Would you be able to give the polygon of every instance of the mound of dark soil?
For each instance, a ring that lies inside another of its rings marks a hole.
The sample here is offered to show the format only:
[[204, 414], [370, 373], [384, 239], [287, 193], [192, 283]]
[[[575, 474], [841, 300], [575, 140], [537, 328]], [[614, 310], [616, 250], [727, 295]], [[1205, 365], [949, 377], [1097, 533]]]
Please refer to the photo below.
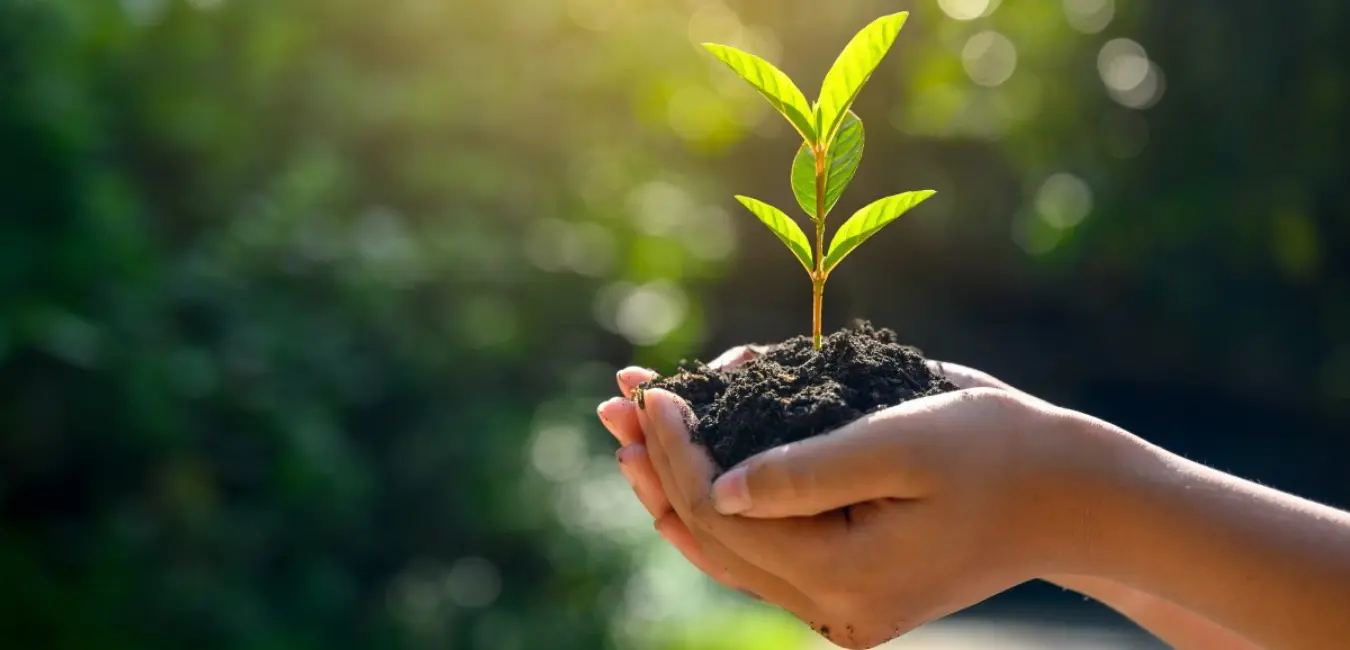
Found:
[[862, 320], [851, 327], [825, 337], [821, 350], [813, 350], [809, 336], [799, 336], [769, 347], [753, 359], [731, 370], [715, 370], [701, 363], [683, 364], [679, 373], [650, 382], [642, 388], [664, 388], [682, 397], [690, 404], [698, 421], [692, 438], [708, 449], [721, 470], [728, 469], [761, 451], [829, 432], [872, 412], [919, 397], [956, 390], [956, 386], [928, 366], [918, 350], [899, 344], [893, 331], [875, 328]]

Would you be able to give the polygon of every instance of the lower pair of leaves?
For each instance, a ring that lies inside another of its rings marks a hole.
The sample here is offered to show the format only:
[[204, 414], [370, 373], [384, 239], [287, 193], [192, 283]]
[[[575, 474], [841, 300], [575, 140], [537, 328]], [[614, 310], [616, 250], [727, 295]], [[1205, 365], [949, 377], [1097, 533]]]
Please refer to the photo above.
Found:
[[[819, 271], [826, 276], [850, 253], [885, 226], [935, 194], [934, 190], [919, 190], [890, 196], [876, 201], [854, 213], [835, 233], [828, 248], [823, 253], [824, 258]], [[776, 235], [793, 253], [810, 274], [817, 271], [810, 241], [797, 223], [776, 207], [746, 196], [736, 196], [738, 200]]]

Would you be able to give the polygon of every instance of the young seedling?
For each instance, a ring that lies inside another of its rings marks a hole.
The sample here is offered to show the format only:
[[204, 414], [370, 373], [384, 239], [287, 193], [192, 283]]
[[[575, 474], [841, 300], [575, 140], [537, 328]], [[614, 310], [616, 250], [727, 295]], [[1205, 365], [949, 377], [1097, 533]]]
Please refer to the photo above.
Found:
[[862, 121], [850, 109], [861, 89], [890, 48], [909, 15], [906, 11], [877, 19], [854, 36], [826, 74], [817, 102], [810, 104], [788, 75], [758, 56], [724, 45], [705, 43], [704, 47], [748, 82], [788, 120], [804, 140], [792, 163], [790, 179], [794, 195], [815, 226], [814, 253], [812, 243], [797, 223], [776, 207], [746, 196], [735, 197], [774, 233], [803, 264], [811, 279], [813, 295], [813, 346], [819, 350], [821, 343], [823, 290], [828, 276], [848, 254], [889, 223], [934, 194], [932, 190], [913, 191], [883, 198], [854, 213], [836, 232], [827, 250], [824, 245], [826, 217], [854, 176], [862, 157], [865, 136]]

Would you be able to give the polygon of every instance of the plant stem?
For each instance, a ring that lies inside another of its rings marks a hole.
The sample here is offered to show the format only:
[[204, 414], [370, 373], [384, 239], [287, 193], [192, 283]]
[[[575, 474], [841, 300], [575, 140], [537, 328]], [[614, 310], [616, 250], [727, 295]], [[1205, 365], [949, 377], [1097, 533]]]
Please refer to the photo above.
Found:
[[815, 270], [811, 273], [813, 297], [813, 346], [817, 351], [822, 347], [822, 313], [823, 293], [826, 276], [824, 268], [825, 193], [826, 189], [825, 150], [824, 146], [814, 147], [815, 164], [816, 210], [815, 220], [816, 231]]
[[823, 291], [823, 281], [813, 279], [813, 347], [817, 350], [821, 349], [822, 339], [822, 313]]

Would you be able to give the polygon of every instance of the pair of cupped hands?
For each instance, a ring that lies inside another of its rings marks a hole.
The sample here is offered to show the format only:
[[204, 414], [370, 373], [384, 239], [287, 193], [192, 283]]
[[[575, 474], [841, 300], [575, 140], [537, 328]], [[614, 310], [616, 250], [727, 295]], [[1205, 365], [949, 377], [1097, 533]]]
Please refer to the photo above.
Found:
[[[1094, 442], [1069, 423], [1083, 416], [1022, 393], [984, 373], [954, 364], [935, 365], [962, 390], [914, 400], [871, 414], [832, 433], [770, 450], [720, 474], [702, 447], [691, 442], [692, 411], [680, 397], [661, 389], [644, 390], [641, 407], [633, 398], [635, 389], [657, 374], [634, 366], [617, 373], [621, 396], [603, 402], [598, 417], [622, 445], [616, 454], [620, 469], [655, 522], [655, 529], [694, 565], [723, 585], [784, 608], [835, 644], [849, 648], [870, 648], [1028, 580], [1073, 574], [1088, 547], [1092, 507], [1086, 486], [1097, 469], [1079, 460], [1093, 456], [1081, 448]], [[741, 346], [722, 355], [710, 366], [732, 367], [755, 357], [753, 349]]]

